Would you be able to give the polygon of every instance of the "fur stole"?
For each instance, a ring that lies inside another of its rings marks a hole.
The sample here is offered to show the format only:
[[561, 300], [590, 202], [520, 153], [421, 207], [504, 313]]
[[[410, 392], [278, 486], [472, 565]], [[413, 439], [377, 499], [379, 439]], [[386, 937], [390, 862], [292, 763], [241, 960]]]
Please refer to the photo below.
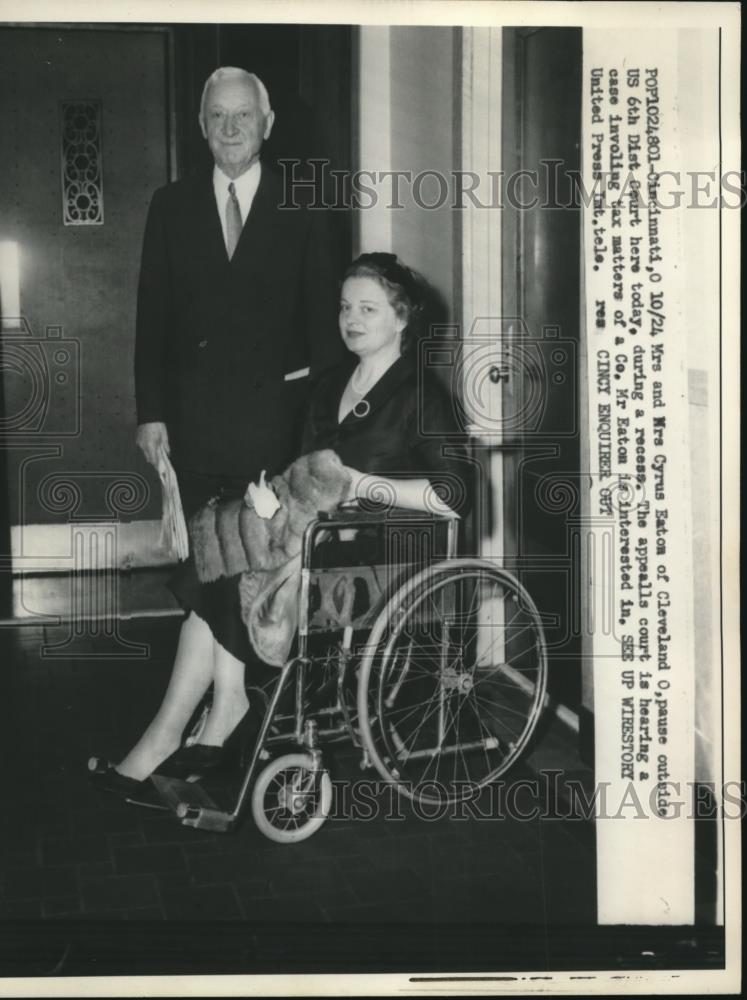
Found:
[[350, 478], [337, 455], [330, 449], [302, 456], [291, 464], [282, 475], [274, 477], [269, 484], [275, 493], [280, 505], [271, 518], [260, 518], [248, 497], [223, 501], [211, 501], [193, 516], [189, 525], [190, 540], [198, 577], [203, 582], [240, 574], [239, 587], [242, 617], [256, 652], [267, 663], [281, 667], [287, 659], [297, 626], [297, 598], [300, 581], [301, 544], [305, 527], [321, 511], [331, 512], [347, 494]]

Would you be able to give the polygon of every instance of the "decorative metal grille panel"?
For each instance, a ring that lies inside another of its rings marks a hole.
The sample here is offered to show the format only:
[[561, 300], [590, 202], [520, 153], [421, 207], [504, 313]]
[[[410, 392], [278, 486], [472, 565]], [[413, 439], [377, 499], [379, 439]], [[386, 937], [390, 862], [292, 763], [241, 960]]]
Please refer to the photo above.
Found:
[[102, 225], [104, 220], [101, 137], [101, 100], [87, 100], [85, 101], [63, 102], [61, 106], [62, 122], [62, 189], [64, 225]]

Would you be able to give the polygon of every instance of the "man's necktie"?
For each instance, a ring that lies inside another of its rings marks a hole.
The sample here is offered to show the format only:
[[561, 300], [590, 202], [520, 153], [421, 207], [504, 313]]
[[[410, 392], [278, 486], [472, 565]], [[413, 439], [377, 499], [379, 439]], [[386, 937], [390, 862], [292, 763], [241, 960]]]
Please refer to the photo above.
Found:
[[240, 208], [234, 185], [231, 181], [228, 188], [229, 194], [226, 205], [226, 231], [227, 251], [229, 260], [232, 258], [239, 240], [242, 228], [242, 221]]

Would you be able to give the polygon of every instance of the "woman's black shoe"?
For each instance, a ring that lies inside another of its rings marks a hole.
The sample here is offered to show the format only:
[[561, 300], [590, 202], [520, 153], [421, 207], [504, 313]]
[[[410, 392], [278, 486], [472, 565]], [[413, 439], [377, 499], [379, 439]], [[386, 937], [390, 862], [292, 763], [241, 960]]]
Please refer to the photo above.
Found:
[[221, 746], [197, 743], [181, 747], [154, 770], [154, 774], [187, 781], [197, 781], [207, 773], [221, 767], [234, 763], [239, 767], [243, 766], [259, 730], [259, 721], [251, 705], [243, 717]]
[[196, 743], [189, 746], [182, 746], [159, 765], [153, 773], [157, 775], [187, 781], [199, 780], [204, 774], [218, 766], [223, 759], [224, 747]]
[[91, 757], [88, 762], [89, 777], [93, 786], [100, 790], [109, 792], [125, 799], [134, 796], [141, 796], [148, 780], [141, 781], [125, 776], [118, 772], [112, 762], [105, 758]]

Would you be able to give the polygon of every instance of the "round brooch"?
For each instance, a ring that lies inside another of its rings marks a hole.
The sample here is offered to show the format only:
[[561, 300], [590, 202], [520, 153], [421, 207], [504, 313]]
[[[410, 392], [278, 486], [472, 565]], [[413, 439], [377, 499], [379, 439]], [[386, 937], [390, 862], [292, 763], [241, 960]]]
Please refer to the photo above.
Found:
[[367, 416], [370, 411], [370, 403], [365, 399], [360, 400], [353, 406], [352, 411], [355, 416], [359, 418], [363, 418]]

